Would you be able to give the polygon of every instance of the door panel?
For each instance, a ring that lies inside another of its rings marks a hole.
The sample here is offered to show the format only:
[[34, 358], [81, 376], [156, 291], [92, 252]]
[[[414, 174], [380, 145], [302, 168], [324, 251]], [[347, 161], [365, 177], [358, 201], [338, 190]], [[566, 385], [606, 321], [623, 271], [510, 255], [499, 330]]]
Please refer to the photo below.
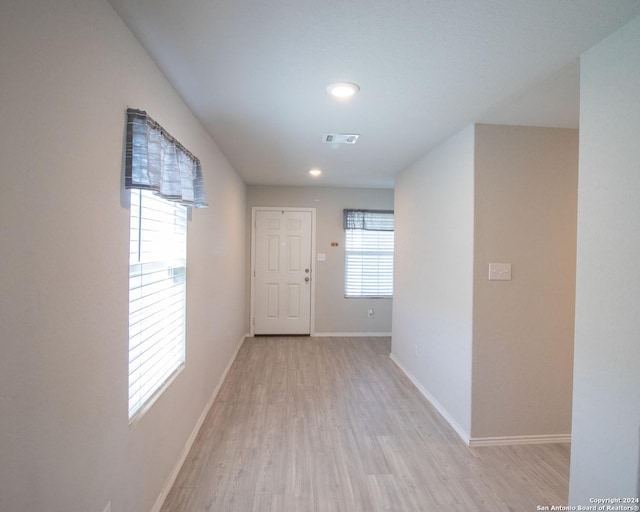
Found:
[[300, 272], [302, 265], [300, 260], [302, 256], [302, 252], [301, 248], [302, 244], [301, 238], [298, 236], [289, 236], [288, 239], [288, 272]]
[[312, 213], [308, 211], [278, 210], [256, 210], [254, 230], [255, 256], [254, 281], [254, 334], [310, 334], [311, 282], [311, 241]]
[[280, 239], [276, 236], [267, 236], [267, 253], [266, 270], [269, 272], [273, 272], [278, 273], [280, 260], [279, 253]]
[[279, 315], [279, 288], [278, 284], [268, 283], [266, 286], [266, 307], [265, 309], [267, 318], [272, 319], [277, 319]]
[[301, 293], [300, 286], [296, 284], [290, 284], [288, 287], [288, 299], [287, 303], [289, 307], [288, 315], [287, 315], [289, 319], [300, 319], [300, 305], [301, 299], [300, 295]]

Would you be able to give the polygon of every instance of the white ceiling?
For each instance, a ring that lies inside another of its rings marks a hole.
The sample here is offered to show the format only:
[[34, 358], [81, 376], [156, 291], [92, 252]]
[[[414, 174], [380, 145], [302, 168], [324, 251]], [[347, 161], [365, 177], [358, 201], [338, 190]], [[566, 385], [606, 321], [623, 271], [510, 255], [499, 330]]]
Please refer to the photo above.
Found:
[[[579, 55], [640, 13], [640, 0], [146, 0], [109, 0], [218, 144], [235, 169], [250, 184], [392, 187], [394, 176], [439, 143], [472, 122], [568, 127], [578, 126]], [[359, 84], [362, 91], [348, 102], [338, 101], [326, 94], [326, 86], [333, 81], [351, 81]], [[322, 142], [324, 133], [361, 133], [358, 144], [335, 146]], [[319, 179], [310, 178], [307, 171], [315, 166], [325, 171]]]

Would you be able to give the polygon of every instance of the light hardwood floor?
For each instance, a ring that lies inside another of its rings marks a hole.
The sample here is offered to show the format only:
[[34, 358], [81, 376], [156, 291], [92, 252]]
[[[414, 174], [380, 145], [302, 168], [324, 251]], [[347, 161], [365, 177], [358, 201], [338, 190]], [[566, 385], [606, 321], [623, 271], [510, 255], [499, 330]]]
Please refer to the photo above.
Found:
[[569, 444], [468, 448], [389, 358], [390, 340], [381, 338], [277, 338], [249, 338], [244, 342], [161, 512], [233, 511], [238, 512], [380, 512], [384, 511], [467, 512], [534, 512], [538, 505], [567, 505]]

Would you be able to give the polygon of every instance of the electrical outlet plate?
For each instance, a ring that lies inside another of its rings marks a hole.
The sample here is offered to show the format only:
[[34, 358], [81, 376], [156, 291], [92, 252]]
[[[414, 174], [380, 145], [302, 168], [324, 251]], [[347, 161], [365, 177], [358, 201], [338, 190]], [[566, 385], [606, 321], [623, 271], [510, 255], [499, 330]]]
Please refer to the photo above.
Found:
[[491, 280], [503, 280], [501, 281], [511, 280], [511, 263], [489, 263], [489, 272], [488, 279]]

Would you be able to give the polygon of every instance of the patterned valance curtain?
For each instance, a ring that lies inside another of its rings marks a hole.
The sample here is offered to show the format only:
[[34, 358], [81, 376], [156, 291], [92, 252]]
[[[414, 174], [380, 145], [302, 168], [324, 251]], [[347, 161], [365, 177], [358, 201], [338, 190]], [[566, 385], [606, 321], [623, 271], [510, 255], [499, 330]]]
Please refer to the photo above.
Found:
[[133, 109], [127, 109], [127, 132], [125, 166], [125, 188], [130, 189], [142, 189], [151, 190], [160, 197], [186, 205], [201, 208], [208, 207], [201, 169], [200, 161], [167, 132], [144, 111]]
[[357, 229], [371, 231], [394, 231], [394, 210], [369, 210], [343, 209], [344, 219], [344, 229]]

